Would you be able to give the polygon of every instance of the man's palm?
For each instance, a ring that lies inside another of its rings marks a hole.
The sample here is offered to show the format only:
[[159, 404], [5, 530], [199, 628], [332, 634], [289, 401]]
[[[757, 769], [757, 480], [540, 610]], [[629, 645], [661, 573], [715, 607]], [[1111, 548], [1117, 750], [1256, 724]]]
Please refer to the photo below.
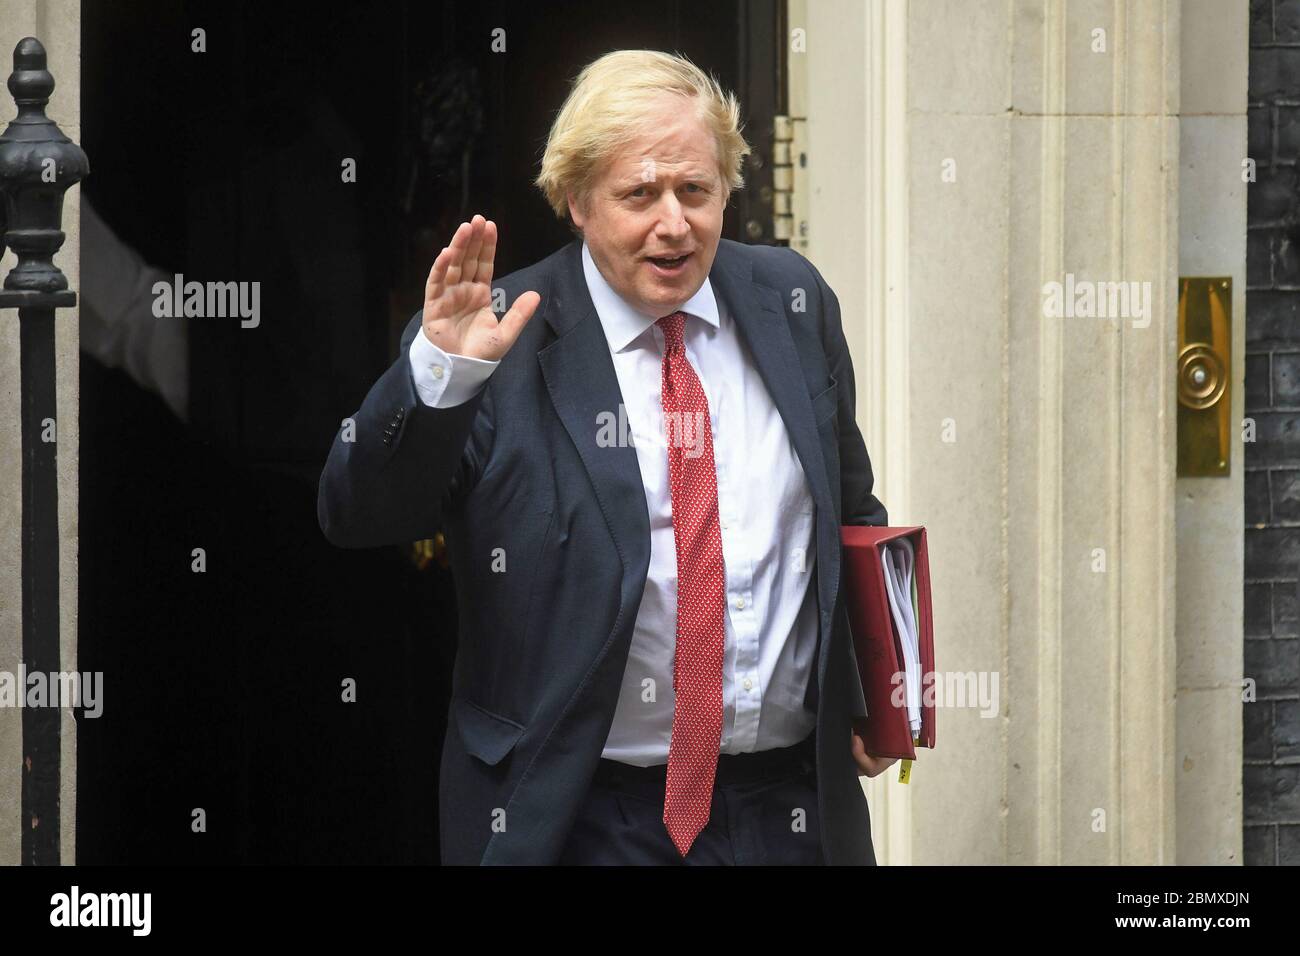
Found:
[[492, 295], [491, 287], [497, 238], [496, 224], [476, 214], [470, 222], [459, 225], [450, 245], [441, 250], [432, 267], [426, 283], [422, 324], [425, 336], [445, 352], [485, 360], [500, 360], [514, 343], [540, 302], [540, 295], [532, 290], [522, 293], [499, 322], [491, 309]]

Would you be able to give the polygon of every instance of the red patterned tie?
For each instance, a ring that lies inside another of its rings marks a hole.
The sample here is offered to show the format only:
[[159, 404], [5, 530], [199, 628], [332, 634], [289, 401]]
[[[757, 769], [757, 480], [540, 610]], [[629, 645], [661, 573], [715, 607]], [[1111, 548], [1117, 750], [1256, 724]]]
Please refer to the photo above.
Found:
[[725, 617], [725, 574], [719, 522], [716, 478], [708, 401], [700, 382], [685, 353], [683, 342], [684, 313], [676, 312], [657, 320], [665, 338], [661, 393], [668, 450], [673, 526], [677, 559], [677, 620], [673, 679], [675, 706], [667, 769], [663, 820], [671, 838], [683, 858], [708, 821], [719, 753], [722, 723], [722, 675]]

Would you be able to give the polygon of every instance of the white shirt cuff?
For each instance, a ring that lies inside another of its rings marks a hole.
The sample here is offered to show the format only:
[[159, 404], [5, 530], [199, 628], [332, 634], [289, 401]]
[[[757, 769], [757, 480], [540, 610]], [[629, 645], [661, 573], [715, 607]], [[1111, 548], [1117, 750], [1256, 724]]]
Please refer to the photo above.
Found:
[[412, 376], [418, 396], [425, 405], [438, 408], [454, 407], [471, 399], [484, 385], [487, 379], [499, 364], [499, 360], [484, 360], [466, 356], [447, 353], [430, 341], [422, 329], [413, 338], [409, 352]]

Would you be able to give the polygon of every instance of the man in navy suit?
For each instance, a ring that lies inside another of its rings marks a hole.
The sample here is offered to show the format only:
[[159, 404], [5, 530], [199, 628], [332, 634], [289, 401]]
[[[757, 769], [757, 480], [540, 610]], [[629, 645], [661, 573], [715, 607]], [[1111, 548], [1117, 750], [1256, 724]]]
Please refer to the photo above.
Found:
[[649, 51], [618, 51], [585, 68], [553, 125], [537, 183], [579, 237], [542, 261], [493, 282], [497, 226], [478, 215], [460, 226], [429, 271], [424, 306], [405, 331], [399, 357], [336, 436], [320, 481], [318, 514], [326, 538], [344, 548], [405, 543], [444, 531], [458, 594], [460, 640], [440, 776], [443, 863], [875, 864], [861, 776], [881, 773], [894, 760], [868, 755], [853, 724], [865, 715], [841, 589], [840, 525], [888, 523], [854, 413], [854, 376], [836, 297], [811, 263], [790, 248], [745, 245], [721, 239], [723, 211], [749, 148], [740, 134], [736, 100], [685, 58]]

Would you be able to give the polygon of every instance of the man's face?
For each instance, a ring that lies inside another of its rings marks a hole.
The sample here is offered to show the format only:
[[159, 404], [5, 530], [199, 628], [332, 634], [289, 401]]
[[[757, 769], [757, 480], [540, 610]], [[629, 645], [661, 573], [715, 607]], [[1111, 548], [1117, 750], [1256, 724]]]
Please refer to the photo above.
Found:
[[[601, 169], [584, 205], [569, 195], [570, 216], [581, 229], [592, 256], [603, 277], [633, 308], [657, 319], [678, 309], [702, 286], [713, 263], [721, 231], [726, 194], [718, 165], [716, 140], [681, 97], [667, 96], [651, 114], [650, 132], [632, 140]], [[685, 260], [671, 264], [661, 261], [683, 256]]]

